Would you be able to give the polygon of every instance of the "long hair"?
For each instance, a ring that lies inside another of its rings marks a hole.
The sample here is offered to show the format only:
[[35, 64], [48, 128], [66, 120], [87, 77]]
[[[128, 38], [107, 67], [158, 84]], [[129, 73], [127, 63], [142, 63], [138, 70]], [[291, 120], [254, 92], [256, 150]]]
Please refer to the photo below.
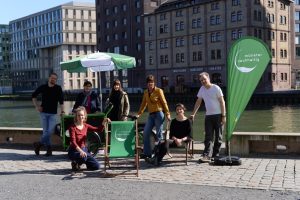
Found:
[[81, 111], [85, 112], [84, 113], [84, 117], [85, 116], [84, 122], [86, 122], [87, 118], [87, 112], [85, 108], [86, 107], [80, 106], [76, 109], [75, 108], [74, 122], [75, 123], [79, 122], [78, 121], [77, 118], [77, 114]]

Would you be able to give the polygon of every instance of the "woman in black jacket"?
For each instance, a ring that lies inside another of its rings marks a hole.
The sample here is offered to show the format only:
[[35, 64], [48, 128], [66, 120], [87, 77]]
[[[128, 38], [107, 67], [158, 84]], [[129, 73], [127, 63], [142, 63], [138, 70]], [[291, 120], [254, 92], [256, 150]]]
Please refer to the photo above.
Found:
[[108, 98], [106, 103], [110, 103], [109, 102], [113, 105], [113, 107], [111, 111], [108, 115], [109, 119], [113, 121], [126, 121], [127, 119], [127, 117], [125, 117], [129, 114], [130, 108], [130, 106], [128, 96], [126, 92], [122, 90], [121, 83], [118, 79], [116, 79], [113, 84], [113, 86], [110, 93], [109, 98]]
[[83, 87], [84, 85], [84, 89], [83, 92], [79, 93], [76, 99], [75, 104], [72, 110], [73, 114], [75, 110], [76, 109], [80, 106], [84, 106], [88, 114], [97, 112], [101, 112], [100, 101], [99, 96], [95, 93], [97, 92], [92, 91], [92, 83], [89, 81], [85, 81]]

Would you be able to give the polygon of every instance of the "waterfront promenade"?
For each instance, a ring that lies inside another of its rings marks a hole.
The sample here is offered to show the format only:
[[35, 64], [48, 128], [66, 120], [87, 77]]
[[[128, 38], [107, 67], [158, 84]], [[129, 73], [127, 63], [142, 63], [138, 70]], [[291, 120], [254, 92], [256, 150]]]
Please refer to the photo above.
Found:
[[[0, 145], [0, 174], [2, 177], [6, 175], [21, 175], [58, 176], [64, 179], [80, 179], [97, 178], [101, 179], [106, 178], [117, 180], [129, 180], [141, 182], [181, 184], [200, 186], [218, 186], [232, 188], [239, 188], [269, 190], [288, 192], [300, 192], [300, 160], [296, 157], [280, 157], [276, 156], [268, 157], [246, 157], [242, 158], [242, 165], [238, 166], [214, 166], [207, 163], [198, 164], [199, 157], [197, 153], [194, 158], [189, 161], [186, 167], [183, 154], [174, 154], [172, 159], [167, 157], [164, 160], [162, 166], [156, 167], [141, 161], [140, 175], [138, 177], [122, 170], [108, 170], [109, 175], [105, 175], [102, 170], [94, 172], [84, 171], [74, 174], [71, 173], [71, 167], [65, 151], [54, 151], [54, 156], [50, 157], [40, 156], [35, 156], [32, 150], [11, 148], [11, 146], [5, 145]], [[103, 168], [103, 161], [101, 155], [98, 158]], [[198, 144], [198, 150], [204, 147]], [[123, 173], [117, 175], [116, 173]]]

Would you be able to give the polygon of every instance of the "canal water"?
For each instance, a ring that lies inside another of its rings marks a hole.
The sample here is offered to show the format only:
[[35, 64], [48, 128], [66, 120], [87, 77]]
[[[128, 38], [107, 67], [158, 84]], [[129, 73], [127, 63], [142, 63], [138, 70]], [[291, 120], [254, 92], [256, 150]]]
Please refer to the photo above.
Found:
[[[250, 107], [245, 110], [240, 119], [235, 130], [236, 131], [265, 132], [300, 132], [300, 105], [296, 106], [288, 106]], [[36, 110], [35, 110], [31, 101], [8, 101], [0, 100], [0, 127], [41, 127], [39, 117], [39, 115]], [[195, 139], [202, 141], [204, 136], [204, 109], [202, 108], [197, 114], [195, 120], [193, 124], [193, 134]], [[66, 110], [70, 111], [73, 105], [72, 101], [65, 102]], [[147, 116], [147, 112], [142, 115], [141, 120], [143, 122], [145, 121]], [[138, 110], [133, 110], [130, 114], [134, 114]], [[192, 111], [186, 111], [187, 117]], [[175, 117], [175, 112], [171, 112], [172, 117]], [[170, 105], [170, 109], [175, 106]]]

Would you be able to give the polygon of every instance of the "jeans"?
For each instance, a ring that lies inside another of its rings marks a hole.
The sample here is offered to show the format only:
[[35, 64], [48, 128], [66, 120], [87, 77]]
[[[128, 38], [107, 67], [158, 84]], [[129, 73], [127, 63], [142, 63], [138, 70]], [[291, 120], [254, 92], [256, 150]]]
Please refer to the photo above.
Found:
[[68, 151], [68, 155], [71, 160], [76, 162], [80, 165], [84, 163], [85, 163], [88, 170], [96, 170], [100, 169], [100, 166], [96, 159], [93, 157], [91, 155], [88, 151], [86, 147], [82, 148], [82, 149], [87, 155], [88, 156], [83, 158], [79, 156], [81, 155], [80, 154], [77, 150], [70, 147]]
[[[218, 114], [214, 115], [206, 115], [205, 118], [205, 138], [204, 143], [205, 147], [203, 153], [204, 156], [214, 157], [219, 155], [222, 142], [223, 129], [223, 125], [221, 123], [222, 118], [221, 114]], [[214, 138], [214, 142], [213, 140]]]
[[41, 112], [40, 115], [43, 131], [40, 142], [44, 145], [47, 146], [51, 146], [51, 134], [54, 133], [55, 128], [56, 124], [56, 114], [53, 114]]
[[150, 139], [152, 134], [152, 130], [155, 125], [157, 140], [159, 141], [163, 139], [162, 131], [163, 131], [164, 114], [162, 111], [157, 111], [159, 112], [150, 113], [148, 117], [147, 121], [144, 128], [144, 151], [144, 155], [149, 156], [152, 154], [151, 143], [150, 144], [151, 140]]

